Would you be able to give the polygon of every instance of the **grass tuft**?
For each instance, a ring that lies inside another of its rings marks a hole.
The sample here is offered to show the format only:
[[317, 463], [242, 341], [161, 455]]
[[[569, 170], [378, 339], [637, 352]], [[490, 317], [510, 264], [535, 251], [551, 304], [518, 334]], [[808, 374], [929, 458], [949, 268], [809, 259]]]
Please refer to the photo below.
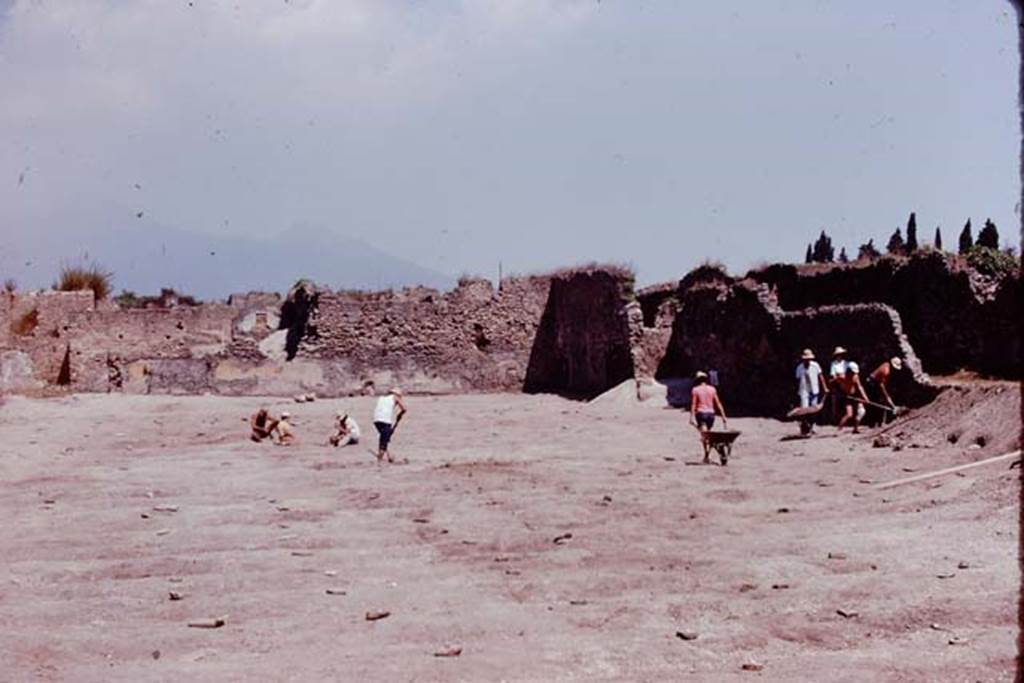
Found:
[[79, 291], [90, 290], [94, 293], [96, 300], [106, 299], [112, 291], [112, 285], [113, 273], [103, 269], [94, 262], [88, 265], [71, 266], [67, 265], [62, 266], [57, 283], [53, 287], [60, 291]]

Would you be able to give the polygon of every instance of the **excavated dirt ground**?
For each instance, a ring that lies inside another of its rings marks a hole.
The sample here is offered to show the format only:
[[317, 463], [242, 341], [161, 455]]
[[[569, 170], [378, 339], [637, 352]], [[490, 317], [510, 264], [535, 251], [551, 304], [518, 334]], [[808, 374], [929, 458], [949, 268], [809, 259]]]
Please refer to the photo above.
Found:
[[[796, 425], [746, 418], [729, 424], [743, 431], [729, 467], [700, 466], [695, 435], [679, 412], [645, 404], [611, 406], [520, 395], [412, 397], [393, 449], [407, 464], [377, 467], [364, 444], [339, 450], [324, 447], [334, 409], [345, 405], [369, 432], [372, 399], [269, 404], [294, 412], [303, 442], [291, 449], [251, 443], [243, 421], [259, 401], [216, 397], [94, 396], [9, 400], [0, 410], [0, 554], [0, 678], [7, 680], [667, 680], [994, 681], [1012, 678], [1017, 630], [1019, 472], [1006, 462], [884, 491], [872, 485], [997, 454], [993, 439], [983, 448], [969, 448], [973, 433], [953, 444], [942, 436], [963, 410], [937, 420], [919, 411], [927, 432], [915, 443], [909, 415], [898, 450], [872, 447], [873, 434], [836, 436], [831, 427], [812, 440], [789, 440]], [[960, 397], [989, 419], [1019, 428], [1019, 392], [1013, 384]], [[224, 617], [221, 629], [190, 628], [190, 620]], [[459, 657], [435, 657], [448, 648], [462, 648]], [[367, 621], [372, 611], [390, 611], [388, 618]]]

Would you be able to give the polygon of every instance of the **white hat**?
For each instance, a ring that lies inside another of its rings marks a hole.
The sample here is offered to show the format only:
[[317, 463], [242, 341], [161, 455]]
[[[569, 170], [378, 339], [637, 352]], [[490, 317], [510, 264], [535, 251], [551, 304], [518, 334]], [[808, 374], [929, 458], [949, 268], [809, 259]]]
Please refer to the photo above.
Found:
[[283, 411], [281, 414], [281, 419], [286, 419], [290, 417], [290, 413], [287, 411]]
[[891, 366], [897, 370], [902, 369], [903, 364], [902, 360], [898, 357], [893, 357], [890, 361]]
[[395, 387], [391, 389], [389, 393], [399, 396], [403, 396], [403, 392], [402, 389], [398, 387]]
[[836, 346], [834, 350], [832, 355], [834, 356], [843, 355], [847, 353], [847, 351], [844, 347], [840, 346]]
[[802, 359], [813, 360], [815, 357], [813, 351], [810, 349], [804, 349], [801, 356]]
[[708, 377], [707, 373], [703, 371], [697, 371], [695, 375], [695, 379], [707, 379]]

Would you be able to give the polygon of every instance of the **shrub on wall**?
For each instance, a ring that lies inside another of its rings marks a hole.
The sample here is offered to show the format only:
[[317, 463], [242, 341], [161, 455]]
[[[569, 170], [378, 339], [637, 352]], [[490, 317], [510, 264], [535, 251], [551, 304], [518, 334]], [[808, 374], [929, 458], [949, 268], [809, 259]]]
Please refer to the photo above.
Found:
[[1011, 274], [1019, 268], [1019, 260], [1011, 253], [983, 246], [974, 246], [967, 254], [967, 263], [980, 273], [995, 277], [1002, 277]]
[[53, 288], [62, 291], [76, 291], [91, 290], [97, 300], [105, 299], [111, 294], [113, 273], [102, 269], [96, 262], [86, 266], [72, 266], [66, 265], [62, 267], [57, 281]]

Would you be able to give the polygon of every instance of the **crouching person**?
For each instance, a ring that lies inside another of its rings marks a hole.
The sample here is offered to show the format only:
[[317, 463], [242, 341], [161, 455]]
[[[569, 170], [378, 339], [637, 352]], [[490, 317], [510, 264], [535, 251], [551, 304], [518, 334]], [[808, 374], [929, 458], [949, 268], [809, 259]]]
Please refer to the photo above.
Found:
[[251, 439], [255, 442], [260, 442], [265, 439], [271, 438], [277, 426], [278, 421], [271, 417], [266, 407], [262, 407], [252, 415], [250, 419], [251, 433]]
[[330, 437], [329, 441], [332, 446], [341, 447], [351, 444], [358, 444], [361, 436], [360, 428], [357, 422], [344, 411], [338, 410], [337, 417], [335, 434]]

